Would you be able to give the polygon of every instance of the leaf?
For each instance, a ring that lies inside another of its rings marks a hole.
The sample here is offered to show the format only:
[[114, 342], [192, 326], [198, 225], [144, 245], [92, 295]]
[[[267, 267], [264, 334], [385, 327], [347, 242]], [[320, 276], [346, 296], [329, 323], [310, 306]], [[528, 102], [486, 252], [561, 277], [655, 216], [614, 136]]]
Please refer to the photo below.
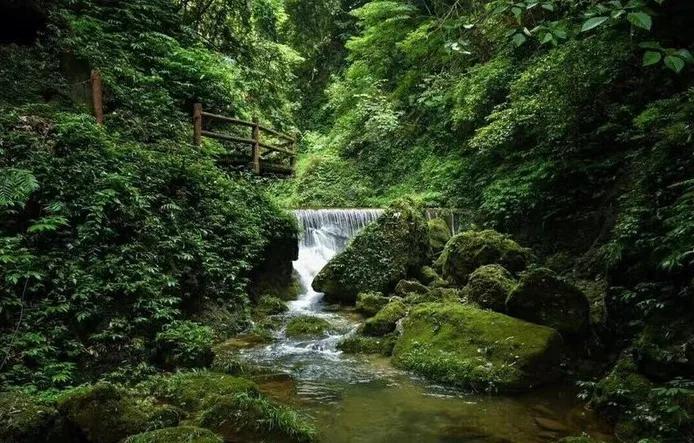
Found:
[[607, 18], [609, 17], [602, 16], [598, 16], [600, 17], [594, 17], [587, 20], [583, 25], [581, 29], [581, 32], [586, 32], [591, 30], [599, 26], [609, 19]]
[[677, 56], [670, 55], [665, 57], [664, 62], [667, 67], [673, 71], [677, 73], [681, 72], [685, 66], [685, 61], [681, 58]]
[[656, 41], [648, 41], [644, 42], [641, 42], [638, 46], [644, 49], [648, 49], [661, 50], [663, 49], [660, 43]]
[[685, 49], [679, 49], [677, 52], [677, 56], [678, 56], [683, 59], [687, 62], [690, 63], [694, 63], [694, 57], [689, 50]]
[[646, 51], [643, 56], [643, 60], [642, 65], [644, 66], [648, 66], [656, 64], [660, 62], [662, 58], [662, 54], [660, 52], [652, 51]]
[[553, 4], [549, 3], [543, 3], [541, 6], [542, 8], [547, 10], [550, 11], [554, 11], [555, 9]]
[[513, 36], [512, 40], [515, 46], [518, 47], [522, 45], [527, 41], [527, 37], [522, 33], [517, 33]]
[[627, 20], [635, 26], [650, 31], [652, 26], [652, 20], [651, 16], [643, 12], [636, 12], [627, 14]]

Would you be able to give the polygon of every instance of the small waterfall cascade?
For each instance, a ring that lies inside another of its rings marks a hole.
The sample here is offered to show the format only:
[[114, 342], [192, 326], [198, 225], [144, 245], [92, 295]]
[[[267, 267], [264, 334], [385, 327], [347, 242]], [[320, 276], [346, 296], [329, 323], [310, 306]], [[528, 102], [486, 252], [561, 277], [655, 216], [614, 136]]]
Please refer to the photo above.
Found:
[[379, 209], [320, 209], [316, 210], [298, 210], [294, 212], [302, 232], [299, 248], [299, 257], [294, 263], [294, 268], [299, 278], [302, 289], [302, 293], [297, 300], [290, 303], [290, 313], [303, 311], [316, 312], [321, 311], [320, 302], [323, 295], [312, 290], [311, 283], [318, 272], [326, 265], [328, 261], [344, 248], [349, 240], [360, 230], [378, 218], [384, 212]]

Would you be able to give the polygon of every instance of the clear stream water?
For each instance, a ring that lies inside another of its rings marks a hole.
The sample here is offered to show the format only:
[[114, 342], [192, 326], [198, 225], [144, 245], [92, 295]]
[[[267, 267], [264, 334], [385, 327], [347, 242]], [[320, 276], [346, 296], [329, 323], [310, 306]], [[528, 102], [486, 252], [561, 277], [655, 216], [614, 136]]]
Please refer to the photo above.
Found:
[[290, 340], [279, 330], [275, 343], [248, 348], [242, 351], [245, 358], [280, 375], [258, 380], [261, 388], [270, 395], [294, 404], [314, 417], [321, 431], [321, 441], [335, 443], [352, 442], [385, 443], [415, 442], [419, 443], [478, 442], [550, 442], [567, 435], [579, 435], [583, 432], [611, 442], [609, 428], [590, 412], [576, 398], [575, 388], [568, 386], [555, 386], [517, 396], [492, 396], [459, 392], [435, 385], [392, 367], [387, 358], [343, 354], [335, 347], [343, 337], [355, 332], [362, 319], [354, 311], [324, 304], [321, 294], [311, 290], [311, 281], [329, 259], [342, 250], [353, 235], [380, 215], [381, 211], [356, 209], [332, 210], [300, 210], [295, 213], [303, 229], [298, 260], [293, 264], [302, 286], [302, 292], [298, 299], [292, 302], [284, 320], [297, 315], [312, 315], [327, 319], [332, 325], [335, 332], [326, 337], [312, 340]]

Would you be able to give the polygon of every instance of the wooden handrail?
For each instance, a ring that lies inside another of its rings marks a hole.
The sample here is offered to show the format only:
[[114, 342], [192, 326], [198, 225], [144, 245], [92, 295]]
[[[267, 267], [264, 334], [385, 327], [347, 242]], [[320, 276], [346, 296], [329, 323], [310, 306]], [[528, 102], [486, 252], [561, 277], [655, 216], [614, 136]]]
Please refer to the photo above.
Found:
[[[201, 146], [203, 136], [220, 140], [250, 145], [252, 149], [250, 166], [257, 175], [264, 171], [271, 172], [292, 173], [296, 158], [296, 138], [267, 127], [261, 125], [255, 117], [252, 122], [203, 111], [202, 104], [196, 102], [193, 113], [193, 141], [195, 146]], [[251, 128], [251, 137], [247, 138], [205, 130], [203, 130], [203, 117], [220, 120], [233, 124]], [[286, 167], [279, 164], [267, 163], [262, 156], [261, 149], [282, 153], [288, 155], [290, 166]], [[279, 145], [268, 144], [261, 141], [261, 130], [287, 141]]]

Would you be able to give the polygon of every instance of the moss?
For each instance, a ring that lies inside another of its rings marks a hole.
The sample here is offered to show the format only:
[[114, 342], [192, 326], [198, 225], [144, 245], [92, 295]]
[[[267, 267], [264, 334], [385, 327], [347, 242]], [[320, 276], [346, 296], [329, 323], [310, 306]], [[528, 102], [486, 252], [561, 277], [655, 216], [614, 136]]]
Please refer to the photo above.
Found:
[[522, 274], [519, 283], [509, 296], [506, 305], [509, 315], [554, 328], [568, 338], [580, 337], [588, 331], [590, 323], [590, 307], [586, 296], [577, 288], [558, 276], [551, 270], [544, 268], [536, 268]]
[[445, 220], [441, 218], [435, 218], [428, 221], [427, 223], [429, 230], [429, 243], [434, 254], [438, 254], [443, 251], [444, 247], [451, 237], [451, 231]]
[[391, 355], [395, 342], [395, 336], [391, 334], [380, 337], [372, 337], [356, 334], [345, 338], [337, 346], [337, 348], [342, 351], [349, 354], [380, 354], [386, 356]]
[[56, 409], [39, 403], [29, 395], [19, 392], [0, 393], [0, 441], [11, 443], [32, 443], [58, 441], [60, 432], [59, 417]]
[[131, 435], [143, 432], [156, 426], [156, 414], [160, 408], [145, 400], [138, 400], [121, 388], [108, 383], [101, 383], [94, 385], [76, 389], [63, 394], [58, 402], [58, 411], [91, 442], [98, 443], [115, 443]]
[[442, 281], [441, 277], [438, 274], [431, 266], [423, 266], [417, 274], [418, 279], [423, 283], [428, 286], [432, 286]]
[[325, 335], [330, 331], [331, 327], [330, 323], [326, 320], [315, 316], [298, 316], [290, 319], [287, 324], [285, 332], [287, 337], [296, 338], [316, 337]]
[[395, 330], [397, 321], [404, 317], [407, 313], [407, 307], [403, 301], [398, 299], [395, 299], [391, 301], [374, 316], [368, 319], [363, 326], [363, 330], [364, 334], [374, 336], [382, 336]]
[[526, 268], [532, 257], [530, 250], [522, 247], [508, 237], [493, 230], [486, 230], [482, 231], [468, 231], [458, 234], [451, 238], [438, 261], [442, 269], [443, 277], [452, 283], [460, 285], [465, 285], [470, 274], [481, 266], [489, 264], [500, 264], [513, 273], [520, 272]]
[[389, 302], [389, 298], [382, 295], [382, 293], [376, 292], [364, 292], [357, 295], [356, 306], [358, 311], [367, 316], [373, 316]]
[[277, 404], [263, 396], [241, 393], [221, 397], [209, 408], [202, 412], [198, 421], [200, 426], [211, 429], [220, 434], [228, 441], [260, 442], [270, 441], [310, 442], [315, 440], [316, 430], [305, 418], [290, 408]]
[[334, 257], [318, 274], [312, 284], [314, 290], [325, 293], [326, 299], [351, 304], [355, 303], [357, 295], [361, 292], [376, 291], [388, 294], [398, 281], [405, 277], [409, 273], [414, 273], [430, 260], [431, 253], [428, 241], [428, 230], [422, 209], [410, 201], [400, 201], [391, 205], [383, 215], [356, 235], [343, 252]]
[[172, 427], [141, 433], [127, 438], [124, 443], [223, 443], [222, 438], [209, 430], [191, 426], [181, 426], [179, 427]]
[[597, 440], [587, 436], [571, 436], [569, 437], [565, 437], [557, 441], [557, 443], [603, 443], [603, 441], [601, 440]]
[[504, 312], [506, 300], [515, 286], [515, 282], [509, 272], [503, 267], [499, 265], [494, 264], [483, 266], [474, 271], [469, 278], [468, 283], [464, 289], [464, 293], [468, 301], [476, 303], [481, 307], [491, 309], [498, 312]]
[[457, 303], [432, 303], [418, 306], [412, 310], [403, 323], [403, 331], [394, 348], [394, 365], [411, 370], [430, 379], [450, 385], [481, 391], [517, 391], [526, 390], [554, 380], [558, 377], [562, 339], [554, 329], [529, 323], [500, 314]]
[[256, 312], [263, 315], [275, 315], [283, 313], [287, 311], [288, 307], [286, 303], [278, 297], [270, 296], [266, 295], [266, 296], [261, 297], [256, 307]]
[[404, 297], [410, 294], [425, 294], [430, 290], [428, 288], [417, 281], [411, 280], [400, 280], [397, 284], [394, 291], [397, 296]]
[[434, 288], [425, 294], [411, 294], [404, 298], [405, 303], [409, 305], [426, 303], [437, 302], [461, 302], [462, 300], [463, 294], [461, 290], [453, 288]]
[[199, 372], [182, 372], [168, 376], [162, 376], [154, 377], [148, 381], [147, 385], [152, 395], [159, 399], [170, 403], [187, 411], [195, 411], [223, 396], [238, 393], [253, 393], [258, 391], [254, 383], [244, 378], [218, 373], [206, 371]]

